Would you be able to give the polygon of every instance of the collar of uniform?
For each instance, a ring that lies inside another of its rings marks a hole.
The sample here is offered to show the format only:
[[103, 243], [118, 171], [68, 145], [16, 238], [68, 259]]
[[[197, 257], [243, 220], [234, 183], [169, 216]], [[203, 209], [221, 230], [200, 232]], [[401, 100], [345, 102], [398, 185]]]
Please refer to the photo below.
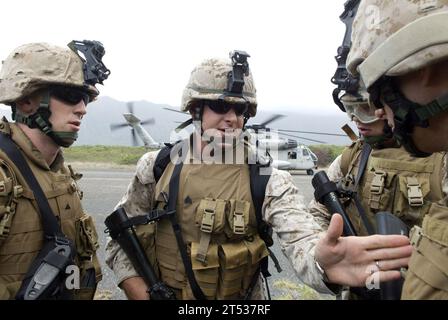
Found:
[[6, 122], [7, 126], [9, 127], [11, 138], [19, 147], [31, 161], [43, 169], [49, 171], [58, 171], [62, 166], [63, 161], [61, 149], [58, 153], [54, 162], [49, 166], [45, 160], [41, 152], [35, 147], [31, 141], [21, 129], [14, 123], [10, 123]]

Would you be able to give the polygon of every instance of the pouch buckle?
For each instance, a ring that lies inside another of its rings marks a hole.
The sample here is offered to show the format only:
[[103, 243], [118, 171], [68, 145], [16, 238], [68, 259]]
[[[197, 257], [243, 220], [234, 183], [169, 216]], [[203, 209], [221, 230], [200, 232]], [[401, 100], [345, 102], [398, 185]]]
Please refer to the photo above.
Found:
[[420, 183], [418, 181], [415, 177], [409, 177], [407, 178], [408, 184], [407, 182], [408, 201], [410, 206], [422, 206], [424, 202]]
[[370, 193], [373, 194], [378, 195], [383, 193], [385, 181], [386, 173], [383, 171], [377, 171], [373, 173], [375, 174], [371, 183]]
[[201, 224], [200, 230], [207, 233], [211, 233], [213, 229], [215, 216], [215, 210], [210, 209], [206, 208], [208, 209], [204, 209], [204, 213]]

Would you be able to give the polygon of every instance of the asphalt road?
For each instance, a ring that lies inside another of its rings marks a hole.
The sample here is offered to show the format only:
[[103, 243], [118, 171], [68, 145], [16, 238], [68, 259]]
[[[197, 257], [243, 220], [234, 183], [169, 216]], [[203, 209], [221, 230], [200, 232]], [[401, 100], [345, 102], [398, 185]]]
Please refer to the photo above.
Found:
[[[104, 170], [92, 169], [79, 170], [83, 173], [83, 177], [80, 181], [80, 186], [84, 193], [83, 203], [84, 209], [94, 217], [99, 235], [100, 241], [99, 258], [103, 268], [103, 279], [99, 286], [99, 294], [96, 298], [103, 299], [125, 299], [124, 295], [116, 285], [115, 278], [112, 271], [104, 264], [104, 250], [107, 235], [104, 232], [105, 227], [103, 222], [107, 215], [111, 213], [118, 200], [122, 197], [133, 174], [130, 169], [106, 169]], [[282, 273], [277, 272], [270, 261], [270, 270], [272, 275], [269, 279], [271, 294], [273, 299], [309, 299], [324, 298], [326, 297], [320, 296], [311, 289], [300, 284], [288, 260], [283, 254], [278, 246], [274, 245], [273, 250], [277, 257], [283, 269]], [[298, 172], [292, 176], [295, 183], [304, 197], [307, 204], [313, 196], [313, 189], [311, 185], [311, 177], [302, 172]]]

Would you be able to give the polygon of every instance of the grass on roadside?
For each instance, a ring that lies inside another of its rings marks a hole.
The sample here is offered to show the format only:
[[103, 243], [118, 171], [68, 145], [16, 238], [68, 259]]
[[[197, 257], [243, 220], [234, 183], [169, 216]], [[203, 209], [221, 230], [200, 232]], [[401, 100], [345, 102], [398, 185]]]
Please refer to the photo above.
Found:
[[[64, 155], [67, 162], [79, 162], [102, 163], [109, 163], [119, 165], [135, 165], [140, 157], [145, 153], [149, 151], [143, 147], [113, 146], [93, 145], [95, 146], [74, 146], [70, 148], [64, 149]], [[320, 167], [326, 167], [341, 153], [344, 147], [343, 146], [327, 145], [315, 145], [309, 147], [317, 156], [319, 160], [317, 165]]]
[[143, 147], [112, 146], [94, 145], [96, 146], [75, 146], [65, 149], [64, 150], [64, 156], [67, 162], [81, 162], [104, 163], [110, 163], [120, 165], [135, 165], [140, 157], [145, 153], [149, 151]]

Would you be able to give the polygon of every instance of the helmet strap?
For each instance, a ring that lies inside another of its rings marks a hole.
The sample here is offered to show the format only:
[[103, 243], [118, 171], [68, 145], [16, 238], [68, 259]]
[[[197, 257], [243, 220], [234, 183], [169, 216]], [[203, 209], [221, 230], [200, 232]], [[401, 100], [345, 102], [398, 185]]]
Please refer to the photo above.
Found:
[[33, 128], [37, 128], [52, 139], [57, 145], [64, 147], [69, 147], [77, 139], [78, 135], [76, 132], [56, 132], [52, 130], [52, 125], [49, 120], [51, 113], [49, 106], [50, 98], [50, 94], [48, 90], [46, 90], [42, 93], [42, 97], [40, 102], [39, 107], [36, 112], [28, 116], [24, 115], [14, 106], [13, 111], [12, 118], [17, 122], [22, 123], [33, 129]]
[[[205, 105], [204, 101], [200, 101], [194, 105], [193, 108], [193, 123], [195, 124], [196, 128], [196, 129], [200, 129], [201, 135], [202, 136], [204, 131], [202, 127], [203, 110], [204, 110]], [[200, 128], [196, 126], [199, 124]]]
[[405, 149], [415, 157], [427, 157], [431, 154], [419, 150], [415, 145], [412, 138], [412, 134], [416, 126], [427, 128], [429, 124], [428, 120], [433, 117], [447, 110], [448, 110], [448, 94], [445, 94], [429, 103], [424, 105], [418, 104], [411, 101], [404, 97], [393, 82], [391, 78], [385, 78], [379, 85], [380, 92], [377, 95], [376, 101], [380, 96], [386, 104], [394, 111], [394, 122], [395, 124], [394, 135], [398, 142], [405, 147]]
[[383, 132], [382, 134], [378, 136], [374, 136], [364, 137], [364, 141], [370, 145], [373, 149], [381, 149], [390, 147], [397, 146], [395, 141], [393, 139], [393, 132], [385, 120], [384, 122]]

